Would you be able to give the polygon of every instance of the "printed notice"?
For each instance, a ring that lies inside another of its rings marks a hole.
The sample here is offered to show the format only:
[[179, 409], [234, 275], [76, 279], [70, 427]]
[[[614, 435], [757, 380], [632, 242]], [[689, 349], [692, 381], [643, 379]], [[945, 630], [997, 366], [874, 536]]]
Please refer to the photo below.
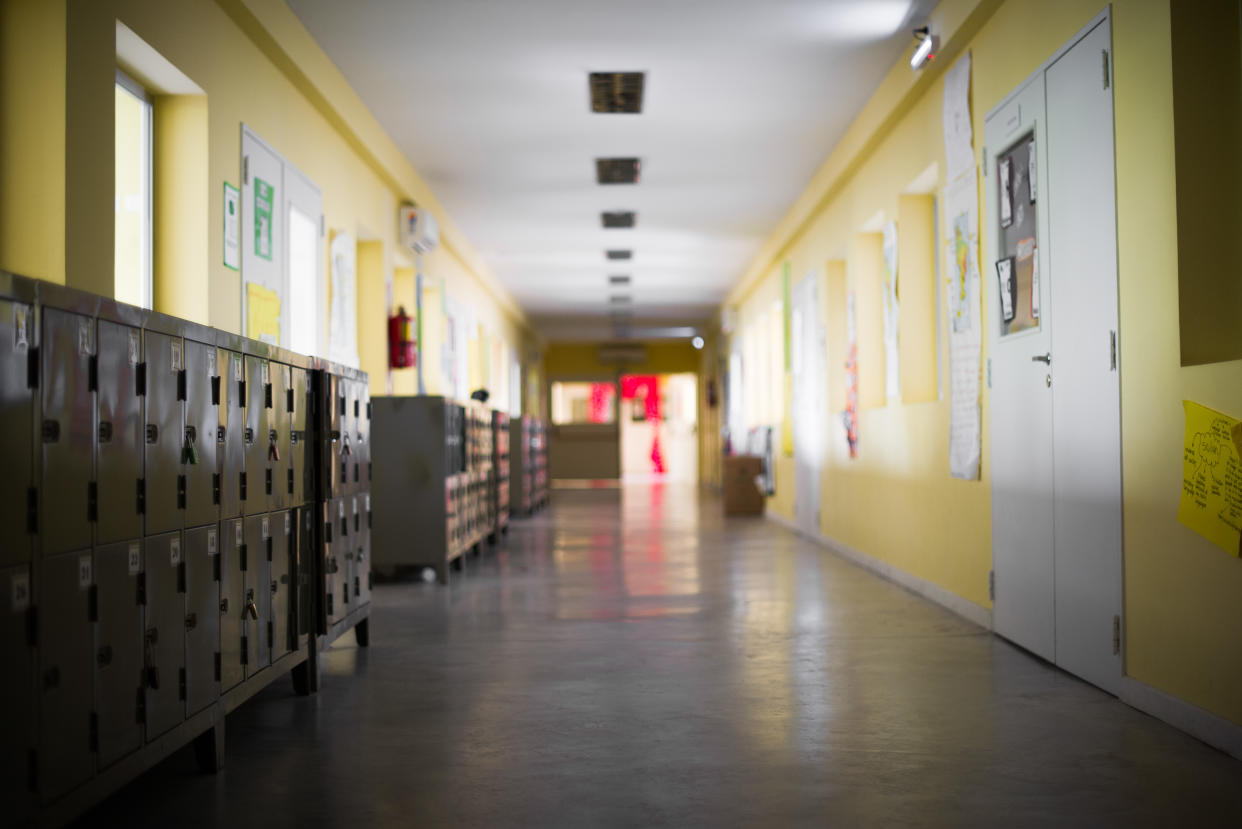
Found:
[[240, 264], [240, 191], [225, 181], [224, 185], [223, 236], [223, 258], [225, 266], [233, 270], [239, 270]]
[[899, 350], [899, 301], [898, 278], [898, 240], [896, 223], [890, 220], [882, 229], [883, 276], [882, 281], [883, 317], [883, 338], [885, 355], [886, 403], [900, 403]]
[[945, 73], [942, 117], [948, 181], [952, 181], [975, 165], [972, 143], [972, 130], [969, 101], [971, 59], [969, 51]]
[[980, 372], [982, 333], [980, 302], [980, 283], [977, 260], [978, 240], [978, 198], [977, 177], [973, 168], [946, 186], [944, 199], [946, 213], [944, 247], [948, 261], [946, 291], [951, 324], [949, 334], [950, 358], [950, 429], [949, 458], [951, 475], [958, 479], [979, 480], [981, 451]]
[[274, 187], [256, 176], [254, 190], [254, 251], [255, 255], [268, 261], [272, 261], [272, 219], [274, 199]]
[[1242, 461], [1239, 453], [1242, 442], [1242, 422], [1214, 410], [1187, 400], [1183, 402], [1185, 413], [1185, 433], [1183, 453], [1183, 482], [1178, 514], [1178, 521], [1234, 556], [1242, 555]]

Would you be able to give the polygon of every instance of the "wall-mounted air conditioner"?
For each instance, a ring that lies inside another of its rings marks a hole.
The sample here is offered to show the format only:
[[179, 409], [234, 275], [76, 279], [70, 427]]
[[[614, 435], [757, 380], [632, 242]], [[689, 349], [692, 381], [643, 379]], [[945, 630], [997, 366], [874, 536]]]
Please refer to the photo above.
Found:
[[429, 209], [412, 206], [401, 206], [399, 210], [399, 237], [402, 245], [419, 254], [429, 253], [438, 246], [439, 236], [438, 224]]

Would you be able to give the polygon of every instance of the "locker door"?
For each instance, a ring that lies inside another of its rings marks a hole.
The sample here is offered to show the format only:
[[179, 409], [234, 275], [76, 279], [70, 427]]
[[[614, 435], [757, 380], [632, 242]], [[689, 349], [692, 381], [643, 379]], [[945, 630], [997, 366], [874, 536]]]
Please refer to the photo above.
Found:
[[354, 544], [355, 552], [355, 559], [354, 563], [355, 577], [354, 594], [358, 607], [371, 601], [371, 563], [370, 540], [370, 494], [358, 496], [360, 506], [359, 519], [359, 530]]
[[254, 515], [268, 511], [270, 480], [267, 479], [268, 465], [269, 404], [271, 400], [271, 386], [269, 380], [269, 362], [265, 359], [247, 355], [245, 361], [246, 396], [243, 403], [245, 454], [243, 514]]
[[226, 692], [244, 679], [243, 640], [245, 634], [243, 615], [246, 611], [244, 574], [242, 568], [242, 560], [245, 554], [245, 540], [244, 523], [241, 518], [222, 522], [220, 545], [219, 617], [220, 655], [220, 693]]
[[311, 401], [308, 372], [302, 368], [295, 367], [291, 368], [291, 386], [293, 393], [292, 401], [290, 442], [291, 446], [291, 478], [293, 487], [289, 502], [294, 506], [302, 504], [313, 495], [313, 482], [310, 478], [312, 467], [312, 456], [313, 446], [309, 439]]
[[343, 464], [342, 460], [343, 444], [342, 424], [343, 398], [338, 398], [338, 388], [339, 378], [324, 371], [323, 376], [323, 388], [321, 398], [324, 402], [326, 419], [325, 426], [328, 439], [323, 449], [328, 453], [321, 470], [324, 477], [323, 492], [325, 497], [332, 497], [342, 494]]
[[95, 550], [94, 562], [97, 597], [97, 641], [94, 660], [97, 695], [99, 768], [104, 768], [142, 746], [142, 721], [140, 713], [143, 700], [143, 622], [139, 585], [143, 568], [143, 545], [138, 539], [99, 547]]
[[28, 624], [31, 596], [30, 564], [0, 569], [0, 653], [6, 654], [6, 670], [0, 673], [0, 744], [6, 748], [0, 752], [0, 803], [13, 804], [14, 810], [5, 817], [20, 826], [29, 820], [33, 806], [29, 783], [29, 757], [34, 747], [33, 650], [30, 643]]
[[82, 550], [45, 558], [42, 563], [38, 591], [39, 644], [38, 651], [39, 727], [38, 780], [43, 802], [50, 802], [89, 779], [93, 775], [92, 737], [93, 703], [93, 625], [90, 618], [90, 596], [93, 583], [93, 565], [90, 550]]
[[293, 514], [290, 510], [272, 514], [270, 527], [272, 531], [271, 590], [271, 613], [269, 627], [271, 633], [269, 639], [272, 663], [287, 654], [292, 648], [290, 641], [292, 629], [291, 620], [293, 605], [291, 557], [293, 553]]
[[138, 380], [139, 366], [142, 361], [142, 333], [140, 329], [99, 319], [97, 369], [98, 435], [97, 445], [98, 517], [96, 543], [104, 544], [142, 536], [144, 430], [143, 403]]
[[183, 438], [182, 473], [185, 479], [185, 525], [197, 526], [218, 521], [220, 514], [219, 492], [215, 486], [221, 460], [217, 455], [217, 429], [221, 423], [216, 400], [227, 391], [227, 383], [223, 383], [217, 373], [218, 352], [214, 346], [186, 340], [184, 353], [186, 398], [185, 409], [185, 432]]
[[270, 649], [268, 645], [268, 623], [271, 619], [270, 560], [271, 552], [270, 517], [265, 515], [247, 517], [245, 521], [244, 604], [245, 678], [250, 678], [270, 663]]
[[34, 406], [29, 361], [34, 342], [34, 318], [31, 306], [0, 299], [0, 440], [6, 467], [5, 474], [0, 476], [0, 566], [30, 561], [33, 517], [30, 513], [34, 493], [33, 464], [33, 428]]
[[324, 504], [324, 559], [322, 588], [325, 598], [324, 602], [326, 621], [331, 626], [345, 614], [340, 585], [346, 576], [347, 564], [343, 554], [347, 547], [347, 539], [344, 526], [344, 499], [333, 499]]
[[182, 339], [150, 331], [145, 331], [146, 381], [146, 424], [145, 491], [146, 495], [145, 532], [150, 535], [171, 531], [182, 527], [184, 502], [179, 483], [183, 448], [185, 444], [183, 390], [184, 344]]
[[244, 478], [245, 458], [243, 403], [246, 388], [243, 357], [238, 353], [219, 349], [217, 356], [217, 365], [220, 375], [217, 412], [218, 416], [217, 447], [218, 478], [220, 495], [221, 518], [226, 519], [241, 516], [241, 483]]
[[186, 607], [181, 582], [183, 555], [180, 531], [146, 539], [146, 608], [144, 650], [146, 701], [146, 740], [151, 741], [182, 721], [185, 713], [182, 679], [184, 668]]
[[95, 425], [93, 392], [90, 385], [91, 364], [95, 346], [95, 323], [91, 318], [50, 308], [43, 308], [43, 335], [40, 348], [42, 410], [42, 471], [39, 526], [43, 555], [50, 555], [89, 547], [92, 539], [92, 522], [95, 506], [90, 494], [94, 491], [94, 453]]
[[371, 434], [370, 426], [371, 414], [369, 388], [366, 382], [357, 383], [357, 399], [359, 406], [359, 414], [357, 422], [359, 436], [357, 449], [361, 471], [361, 477], [356, 491], [361, 492], [369, 489], [372, 476], [372, 454], [370, 446]]
[[186, 531], [183, 555], [186, 573], [185, 661], [186, 667], [186, 698], [185, 713], [188, 718], [219, 698], [220, 685], [215, 670], [215, 659], [220, 650], [220, 592], [219, 573], [216, 569], [219, 547], [218, 529], [215, 524]]
[[297, 597], [294, 608], [298, 637], [298, 648], [302, 647], [302, 637], [309, 635], [314, 628], [313, 612], [315, 596], [312, 580], [313, 565], [315, 552], [315, 509], [313, 505], [305, 505], [297, 509], [298, 522], [294, 540], [294, 555], [291, 560], [294, 571], [294, 582], [297, 587]]
[[291, 463], [292, 451], [290, 443], [291, 415], [293, 389], [290, 380], [290, 367], [273, 361], [270, 365], [269, 374], [272, 389], [271, 398], [273, 406], [269, 411], [270, 419], [268, 427], [268, 462], [270, 470], [271, 486], [270, 502], [272, 510], [285, 509], [292, 505], [293, 484]]
[[363, 413], [360, 392], [361, 384], [351, 379], [342, 381], [346, 407], [343, 419], [343, 428], [349, 439], [348, 468], [345, 492], [351, 494], [358, 492], [362, 481], [365, 461], [362, 441], [363, 435], [361, 427]]

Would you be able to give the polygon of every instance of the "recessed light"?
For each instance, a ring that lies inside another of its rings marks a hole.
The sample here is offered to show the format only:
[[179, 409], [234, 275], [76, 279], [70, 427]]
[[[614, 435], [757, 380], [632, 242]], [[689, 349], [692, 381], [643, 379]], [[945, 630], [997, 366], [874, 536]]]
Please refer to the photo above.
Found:
[[636, 214], [632, 211], [606, 211], [601, 213], [601, 223], [604, 228], [612, 229], [629, 228], [633, 228], [636, 223]]
[[631, 281], [631, 277], [627, 275], [612, 275], [608, 277], [609, 284], [615, 286], [628, 285]]
[[591, 72], [589, 76], [589, 86], [592, 111], [596, 113], [640, 113], [642, 109], [645, 80], [645, 72]]
[[631, 157], [599, 158], [595, 159], [597, 183], [601, 185], [630, 184], [637, 184], [639, 179], [640, 165], [640, 159]]
[[610, 260], [628, 260], [632, 258], [632, 250], [616, 249], [606, 251], [606, 257]]
[[701, 350], [704, 346], [704, 339], [700, 336], [696, 336], [692, 338], [691, 343], [694, 349]]

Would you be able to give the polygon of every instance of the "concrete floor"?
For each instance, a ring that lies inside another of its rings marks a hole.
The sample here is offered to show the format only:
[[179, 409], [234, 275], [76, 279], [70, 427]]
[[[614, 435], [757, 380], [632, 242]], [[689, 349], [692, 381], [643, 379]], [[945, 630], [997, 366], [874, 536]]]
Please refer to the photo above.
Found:
[[200, 776], [187, 751], [171, 758], [86, 816], [83, 822], [136, 826], [655, 826], [1090, 825], [1242, 825], [1242, 764], [1072, 678], [937, 606], [904, 591], [762, 520], [721, 520], [715, 500], [699, 501], [692, 489], [633, 484], [621, 490], [556, 492], [552, 510], [514, 525], [505, 550], [476, 560], [449, 589], [410, 583], [377, 588], [369, 649], [357, 649], [349, 635], [328, 654], [322, 693], [299, 699], [282, 680], [229, 717], [226, 771]]

